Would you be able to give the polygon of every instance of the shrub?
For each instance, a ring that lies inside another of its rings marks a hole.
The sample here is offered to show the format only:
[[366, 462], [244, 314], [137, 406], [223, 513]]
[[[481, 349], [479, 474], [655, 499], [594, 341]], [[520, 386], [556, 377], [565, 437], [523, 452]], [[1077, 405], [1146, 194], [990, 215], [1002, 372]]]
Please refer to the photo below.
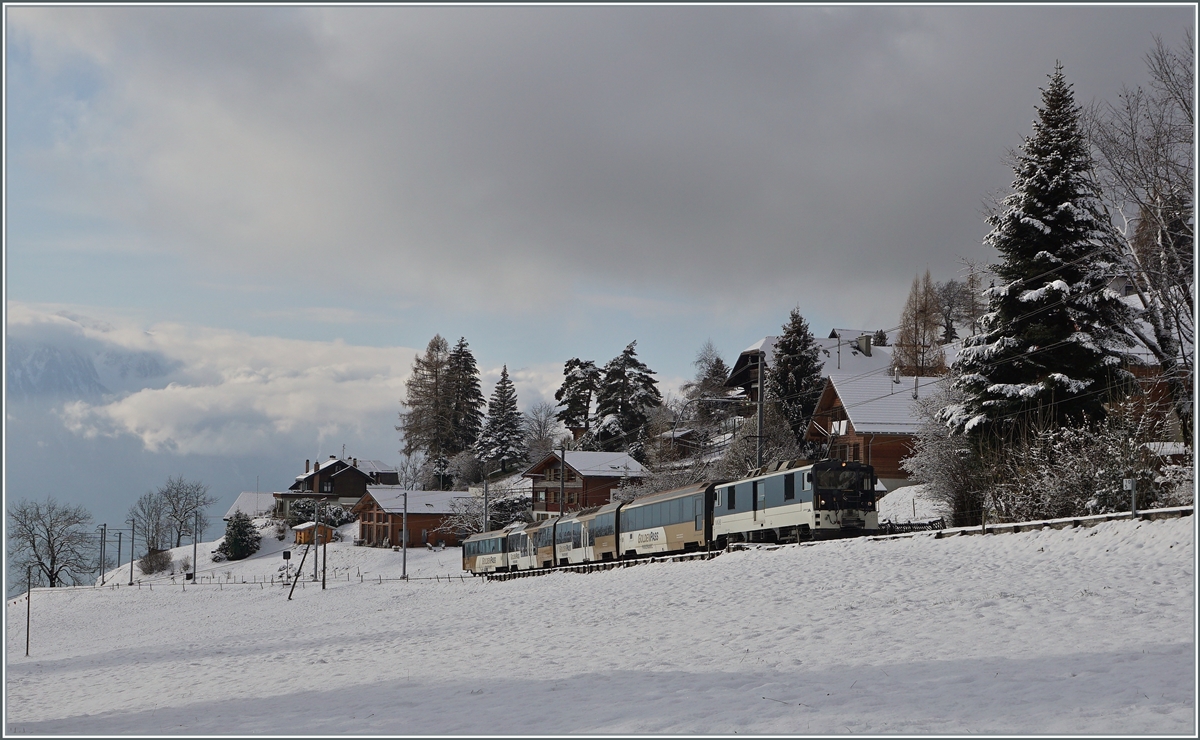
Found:
[[311, 521], [317, 521], [318, 513], [321, 522], [335, 528], [357, 520], [357, 516], [336, 504], [332, 504], [321, 507], [319, 512], [314, 511], [314, 501], [310, 499], [302, 499], [291, 504], [287, 521], [288, 526], [294, 527], [299, 524]]
[[262, 537], [248, 515], [240, 511], [228, 520], [224, 541], [218, 546], [217, 552], [229, 560], [238, 560], [243, 559], [258, 551]]
[[151, 575], [169, 570], [173, 564], [173, 560], [168, 550], [151, 550], [138, 561], [139, 570], [145, 575]]

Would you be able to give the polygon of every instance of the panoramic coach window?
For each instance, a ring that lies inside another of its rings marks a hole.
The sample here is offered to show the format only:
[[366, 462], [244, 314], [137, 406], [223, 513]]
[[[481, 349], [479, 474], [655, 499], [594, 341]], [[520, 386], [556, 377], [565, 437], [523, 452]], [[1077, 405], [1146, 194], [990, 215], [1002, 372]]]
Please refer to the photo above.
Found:
[[788, 474], [784, 476], [784, 500], [793, 500], [795, 497], [795, 474]]
[[728, 495], [727, 510], [735, 510], [735, 502], [736, 486], [731, 486], [726, 490]]

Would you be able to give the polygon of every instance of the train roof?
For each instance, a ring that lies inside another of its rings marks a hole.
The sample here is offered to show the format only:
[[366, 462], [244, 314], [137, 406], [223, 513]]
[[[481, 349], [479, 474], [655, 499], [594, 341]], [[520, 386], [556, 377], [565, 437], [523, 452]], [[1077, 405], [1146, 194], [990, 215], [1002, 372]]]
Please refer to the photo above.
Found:
[[625, 504], [626, 507], [634, 507], [665, 500], [696, 494], [706, 491], [716, 484], [714, 480], [699, 483], [670, 490], [646, 495], [635, 499]]

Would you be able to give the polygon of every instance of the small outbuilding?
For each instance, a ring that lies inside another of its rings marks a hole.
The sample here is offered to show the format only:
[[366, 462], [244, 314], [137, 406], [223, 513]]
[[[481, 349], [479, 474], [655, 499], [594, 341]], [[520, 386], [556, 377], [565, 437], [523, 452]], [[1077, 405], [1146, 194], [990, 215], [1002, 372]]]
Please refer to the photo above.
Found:
[[317, 544], [325, 543], [331, 541], [334, 532], [333, 528], [325, 524], [318, 524], [310, 521], [296, 526], [292, 528], [295, 536], [294, 544], [301, 545], [313, 543], [314, 533], [319, 531], [319, 539]]

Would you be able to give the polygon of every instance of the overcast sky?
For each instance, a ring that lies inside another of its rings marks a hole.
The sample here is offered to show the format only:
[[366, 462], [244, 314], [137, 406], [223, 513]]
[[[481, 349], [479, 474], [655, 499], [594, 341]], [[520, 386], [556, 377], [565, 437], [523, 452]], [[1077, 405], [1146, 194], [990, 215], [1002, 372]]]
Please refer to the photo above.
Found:
[[[486, 393], [505, 363], [517, 374], [522, 406], [554, 393], [564, 360], [577, 356], [604, 363], [631, 341], [668, 386], [690, 376], [695, 352], [710, 337], [727, 359], [781, 325], [796, 305], [821, 335], [833, 327], [892, 328], [914, 276], [928, 268], [939, 281], [959, 276], [959, 257], [985, 261], [983, 203], [1012, 180], [1004, 155], [1029, 134], [1041, 88], [1058, 59], [1080, 103], [1115, 99], [1122, 85], [1145, 84], [1144, 56], [1158, 35], [1174, 46], [1196, 22], [1192, 6], [1068, 7], [1055, 7], [6, 7], [7, 330], [36, 334], [65, 313], [107, 323], [128, 347], [147, 329], [181, 370], [173, 401], [165, 387], [139, 408], [127, 397], [75, 410], [74, 429], [104, 422], [160, 454], [184, 454], [183, 409], [208, 409], [207, 425], [222, 428], [217, 408], [243, 408], [229, 377], [313, 372], [311, 357], [333, 366], [340, 345], [348, 367], [370, 366], [381, 419], [395, 420], [403, 373], [434, 334], [467, 338], [485, 372]], [[260, 416], [269, 425], [305, 424], [302, 412], [279, 410]], [[199, 336], [224, 338], [205, 346], [208, 375], [195, 369]], [[394, 460], [394, 432], [384, 420], [377, 435]], [[338, 383], [336, 374], [297, 397], [309, 398]], [[180, 387], [221, 401], [186, 399]], [[154, 447], [164, 433], [182, 448]]]

